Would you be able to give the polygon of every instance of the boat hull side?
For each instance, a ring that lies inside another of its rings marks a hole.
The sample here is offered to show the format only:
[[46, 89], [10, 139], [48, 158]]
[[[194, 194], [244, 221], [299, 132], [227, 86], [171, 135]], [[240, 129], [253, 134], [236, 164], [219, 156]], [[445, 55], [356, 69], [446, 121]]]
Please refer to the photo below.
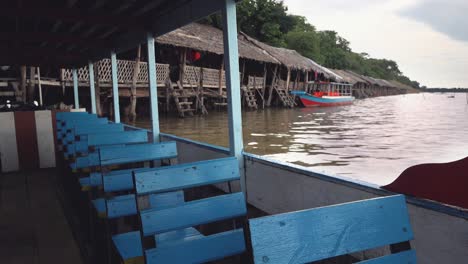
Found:
[[300, 95], [299, 97], [301, 101], [305, 107], [312, 107], [323, 106], [321, 107], [328, 106], [333, 106], [348, 105], [353, 103], [354, 99], [354, 97], [350, 97], [342, 98], [338, 97], [334, 98], [321, 98], [312, 96], [304, 95]]

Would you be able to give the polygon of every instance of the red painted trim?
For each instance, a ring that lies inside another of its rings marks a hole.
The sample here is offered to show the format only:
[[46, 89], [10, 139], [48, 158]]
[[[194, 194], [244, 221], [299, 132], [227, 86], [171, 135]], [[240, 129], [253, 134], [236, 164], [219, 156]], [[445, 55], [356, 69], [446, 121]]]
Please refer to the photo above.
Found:
[[402, 193], [421, 198], [429, 199], [443, 203], [468, 209], [468, 157], [461, 160], [449, 163], [433, 164], [423, 164], [414, 166], [407, 169], [392, 183], [381, 188], [395, 192]]
[[37, 140], [35, 115], [33, 111], [29, 111], [21, 112], [19, 111], [14, 113], [16, 131], [16, 137], [20, 170], [26, 170], [39, 168], [39, 157]]

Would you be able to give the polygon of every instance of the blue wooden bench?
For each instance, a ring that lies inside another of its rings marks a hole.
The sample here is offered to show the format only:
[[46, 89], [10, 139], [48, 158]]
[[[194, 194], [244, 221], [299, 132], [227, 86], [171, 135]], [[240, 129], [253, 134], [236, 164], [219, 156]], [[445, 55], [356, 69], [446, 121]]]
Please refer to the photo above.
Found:
[[81, 169], [85, 168], [127, 164], [131, 163], [165, 159], [172, 159], [177, 157], [177, 150], [175, 142], [163, 142], [161, 143], [155, 143], [141, 144], [105, 146], [98, 149], [98, 151], [90, 153], [86, 156], [82, 157], [77, 157], [74, 163], [70, 163], [70, 167], [73, 169]]
[[96, 118], [97, 120], [97, 115], [95, 114], [90, 114], [86, 112], [57, 112], [56, 115], [56, 125], [59, 130], [62, 126], [64, 121], [68, 120], [77, 119], [83, 119]]
[[[151, 168], [138, 168], [114, 171], [103, 173], [102, 167], [114, 165], [120, 165], [138, 162], [154, 161], [168, 159], [173, 159], [177, 157], [177, 148], [175, 142], [163, 142], [161, 143], [153, 143], [103, 147], [99, 148], [97, 152], [91, 153], [87, 156], [76, 158], [75, 168], [86, 168], [89, 166], [97, 166], [101, 167], [101, 172], [91, 173], [89, 177], [84, 177], [79, 179], [82, 190], [88, 190], [94, 186], [99, 186], [103, 183], [106, 183], [105, 190], [107, 192], [129, 190], [133, 190], [133, 184], [132, 171], [145, 171]], [[92, 202], [99, 216], [104, 217], [108, 216], [104, 197], [92, 200]]]
[[73, 144], [76, 140], [80, 140], [77, 137], [81, 135], [92, 134], [106, 133], [113, 132], [123, 132], [124, 130], [124, 125], [120, 123], [111, 123], [107, 124], [96, 124], [76, 127], [68, 133], [66, 134], [61, 143], [64, 145]]
[[63, 122], [61, 128], [57, 128], [57, 139], [61, 142], [62, 139], [65, 138], [66, 134], [71, 132], [75, 127], [83, 127], [92, 125], [103, 124], [109, 124], [109, 120], [106, 118], [90, 118], [88, 119], [77, 119], [67, 120]]
[[409, 241], [413, 239], [413, 235], [404, 196], [400, 195], [378, 198], [312, 209], [258, 218], [249, 220], [254, 263], [307, 263], [389, 245], [393, 254], [364, 261], [359, 263], [373, 264], [394, 263], [416, 263], [415, 251], [410, 248]]
[[118, 145], [134, 144], [141, 143], [148, 143], [148, 135], [147, 131], [143, 130], [132, 130], [134, 131], [110, 132], [103, 132], [93, 133], [96, 131], [92, 131], [91, 134], [82, 134], [76, 137], [76, 141], [68, 146], [64, 152], [68, 157], [78, 156], [85, 156], [99, 148], [103, 146]]
[[[137, 210], [141, 221], [141, 231], [136, 231], [114, 235], [112, 239], [118, 252], [125, 263], [133, 263], [144, 259], [143, 255], [145, 251], [146, 263], [199, 263], [216, 260], [245, 252], [244, 229], [237, 229], [206, 236], [201, 234], [192, 227], [204, 224], [245, 216], [246, 212], [246, 203], [242, 193], [234, 193], [186, 202], [180, 200], [170, 205], [160, 203], [150, 204], [149, 208], [142, 209], [140, 203], [137, 207], [137, 198], [139, 204], [146, 196], [150, 201], [152, 197], [162, 197], [170, 192], [179, 192], [185, 189], [225, 182], [239, 180], [239, 173], [238, 162], [234, 157], [214, 160], [197, 162], [159, 168], [142, 172], [135, 172], [134, 179], [137, 196], [133, 198], [132, 203], [121, 203], [122, 196], [107, 201], [109, 215], [115, 208]], [[153, 237], [156, 244], [155, 248], [145, 250], [142, 244], [142, 237]]]
[[59, 134], [63, 134], [65, 133], [72, 128], [75, 124], [86, 123], [107, 123], [109, 122], [107, 118], [99, 118], [95, 116], [90, 115], [90, 116], [86, 118], [72, 119], [66, 119], [62, 121], [58, 121], [57, 124], [57, 129]]

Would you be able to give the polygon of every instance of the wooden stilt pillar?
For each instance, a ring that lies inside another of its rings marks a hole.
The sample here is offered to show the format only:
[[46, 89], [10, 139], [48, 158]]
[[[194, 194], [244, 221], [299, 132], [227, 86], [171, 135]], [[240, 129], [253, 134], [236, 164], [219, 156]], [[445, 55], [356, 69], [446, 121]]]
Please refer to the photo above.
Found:
[[270, 87], [268, 99], [267, 104], [266, 104], [268, 107], [271, 106], [271, 102], [272, 100], [274, 87], [277, 80], [278, 65], [276, 65], [274, 70], [273, 75], [272, 81]]
[[291, 70], [289, 67], [287, 70], [287, 77], [285, 90], [287, 91], [289, 90], [289, 86], [291, 75]]
[[136, 55], [134, 70], [132, 80], [131, 94], [130, 101], [130, 112], [129, 117], [131, 122], [134, 122], [136, 119], [136, 114], [137, 94], [137, 87], [136, 89], [138, 77], [140, 70], [141, 47], [141, 45], [139, 45], [137, 51], [137, 57]]
[[43, 106], [43, 98], [41, 82], [40, 75], [40, 69], [41, 68], [37, 67], [37, 79], [38, 83], [39, 97], [39, 105], [42, 106]]
[[35, 67], [29, 67], [29, 80], [27, 92], [27, 101], [29, 102], [33, 102], [34, 100], [34, 92], [35, 84], [34, 86], [35, 72]]
[[94, 62], [93, 67], [95, 69], [94, 73], [95, 87], [95, 96], [96, 108], [96, 112], [98, 116], [102, 116], [103, 114], [100, 92], [100, 88], [99, 69], [99, 64]]
[[220, 68], [219, 73], [219, 93], [221, 97], [223, 91], [222, 90], [223, 83], [222, 82], [222, 77], [224, 69], [224, 57], [223, 55]]
[[20, 90], [22, 94], [21, 93], [23, 103], [26, 103], [26, 99], [27, 93], [26, 94], [27, 87], [26, 89], [27, 81], [27, 70], [26, 66], [21, 66], [20, 69], [21, 80], [20, 83]]
[[264, 67], [263, 83], [262, 92], [262, 109], [266, 108], [265, 107], [265, 92], [266, 88], [267, 74], [267, 65], [265, 62]]

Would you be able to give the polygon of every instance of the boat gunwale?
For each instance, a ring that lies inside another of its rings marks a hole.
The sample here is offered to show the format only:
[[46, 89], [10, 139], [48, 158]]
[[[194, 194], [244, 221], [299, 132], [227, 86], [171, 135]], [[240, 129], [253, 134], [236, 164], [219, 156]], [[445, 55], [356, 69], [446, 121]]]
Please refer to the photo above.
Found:
[[[242, 153], [246, 160], [258, 162], [270, 166], [281, 169], [333, 183], [339, 184], [356, 189], [378, 195], [385, 196], [399, 194], [394, 192], [389, 191], [382, 188], [378, 185], [367, 182], [337, 175], [318, 173], [303, 166], [277, 160], [243, 151]], [[454, 206], [445, 204], [430, 200], [405, 195], [407, 202], [412, 205], [468, 220], [468, 209], [461, 208]], [[227, 148], [174, 135], [165, 133], [160, 133], [161, 137], [177, 141], [196, 146], [223, 154], [229, 155], [229, 149]], [[151, 133], [151, 130], [130, 125], [124, 124], [127, 127], [134, 129], [142, 129]]]

